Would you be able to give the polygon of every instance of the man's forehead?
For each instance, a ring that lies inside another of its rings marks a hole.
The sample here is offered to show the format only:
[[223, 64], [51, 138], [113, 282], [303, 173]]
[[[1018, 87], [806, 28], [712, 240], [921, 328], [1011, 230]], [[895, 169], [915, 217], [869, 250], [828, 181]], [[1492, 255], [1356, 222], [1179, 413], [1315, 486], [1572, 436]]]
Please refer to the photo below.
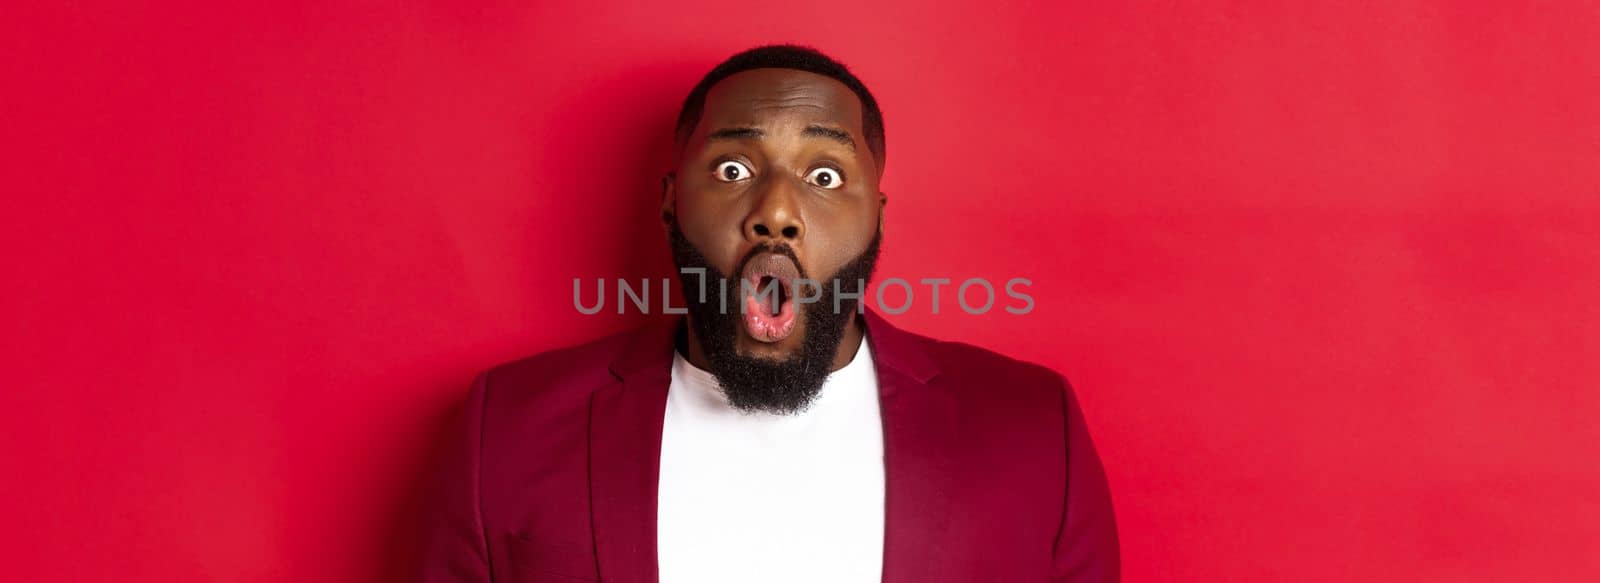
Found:
[[794, 121], [798, 122], [835, 124], [856, 133], [861, 129], [861, 104], [856, 94], [840, 81], [823, 75], [793, 69], [763, 68], [736, 73], [717, 83], [707, 94], [700, 124], [706, 128], [731, 125], [752, 126], [770, 122]]

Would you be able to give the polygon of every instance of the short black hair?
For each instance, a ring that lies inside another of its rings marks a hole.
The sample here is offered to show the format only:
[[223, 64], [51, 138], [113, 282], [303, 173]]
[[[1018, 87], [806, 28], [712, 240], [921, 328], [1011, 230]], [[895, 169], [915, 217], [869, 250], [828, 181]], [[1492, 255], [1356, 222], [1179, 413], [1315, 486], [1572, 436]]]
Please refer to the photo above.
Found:
[[863, 136], [881, 171], [886, 156], [883, 120], [878, 104], [866, 86], [841, 63], [813, 48], [796, 45], [781, 44], [756, 47], [733, 55], [709, 71], [689, 93], [680, 111], [675, 128], [676, 140], [679, 145], [685, 143], [700, 121], [706, 96], [714, 85], [732, 75], [749, 70], [765, 68], [793, 69], [825, 76], [839, 81], [855, 93], [862, 105], [862, 124]]

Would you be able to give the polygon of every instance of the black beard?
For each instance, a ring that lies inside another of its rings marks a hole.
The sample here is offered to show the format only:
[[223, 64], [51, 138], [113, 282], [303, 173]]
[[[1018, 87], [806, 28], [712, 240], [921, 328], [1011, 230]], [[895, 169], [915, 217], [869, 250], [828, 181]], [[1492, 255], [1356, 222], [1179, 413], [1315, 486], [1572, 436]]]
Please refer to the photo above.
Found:
[[[813, 402], [829, 374], [848, 321], [858, 313], [859, 299], [847, 296], [839, 299], [835, 309], [835, 297], [844, 294], [859, 296], [874, 272], [882, 232], [876, 233], [867, 248], [829, 278], [816, 283], [822, 289], [818, 302], [795, 306], [802, 309], [804, 321], [802, 344], [798, 353], [790, 358], [775, 360], [740, 354], [735, 345], [742, 314], [741, 281], [721, 272], [683, 236], [674, 216], [668, 220], [669, 237], [689, 318], [710, 365], [710, 372], [735, 410], [785, 415], [801, 412]], [[742, 273], [744, 263], [757, 254], [770, 251], [791, 257], [803, 279], [809, 277], [788, 245], [767, 243], [754, 248], [735, 267], [735, 273]], [[679, 329], [679, 351], [687, 355], [686, 329]], [[725, 305], [719, 291], [727, 289], [731, 296]], [[685, 269], [703, 269], [704, 279], [695, 273], [685, 273]]]

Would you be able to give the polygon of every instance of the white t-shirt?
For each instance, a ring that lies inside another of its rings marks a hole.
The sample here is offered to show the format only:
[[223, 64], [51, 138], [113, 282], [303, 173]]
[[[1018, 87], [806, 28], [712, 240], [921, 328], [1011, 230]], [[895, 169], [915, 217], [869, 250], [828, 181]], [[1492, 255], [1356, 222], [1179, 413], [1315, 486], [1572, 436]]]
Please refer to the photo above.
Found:
[[732, 409], [710, 373], [693, 366], [680, 355], [675, 355], [664, 421], [659, 478], [657, 532], [660, 583], [775, 582], [881, 582], [884, 517], [884, 480], [883, 447], [877, 380], [868, 343], [864, 338], [852, 362], [829, 376], [817, 398], [806, 411], [792, 415], [745, 413]]

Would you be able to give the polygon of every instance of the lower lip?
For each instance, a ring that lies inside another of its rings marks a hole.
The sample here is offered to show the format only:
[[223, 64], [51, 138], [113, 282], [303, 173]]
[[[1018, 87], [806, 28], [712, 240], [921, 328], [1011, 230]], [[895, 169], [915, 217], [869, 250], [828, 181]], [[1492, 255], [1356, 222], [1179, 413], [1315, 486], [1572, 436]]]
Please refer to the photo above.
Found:
[[771, 314], [770, 303], [759, 301], [755, 295], [750, 295], [745, 298], [743, 320], [746, 330], [751, 337], [759, 341], [769, 343], [781, 341], [792, 333], [796, 322], [795, 306], [792, 295], [782, 303], [777, 314]]

